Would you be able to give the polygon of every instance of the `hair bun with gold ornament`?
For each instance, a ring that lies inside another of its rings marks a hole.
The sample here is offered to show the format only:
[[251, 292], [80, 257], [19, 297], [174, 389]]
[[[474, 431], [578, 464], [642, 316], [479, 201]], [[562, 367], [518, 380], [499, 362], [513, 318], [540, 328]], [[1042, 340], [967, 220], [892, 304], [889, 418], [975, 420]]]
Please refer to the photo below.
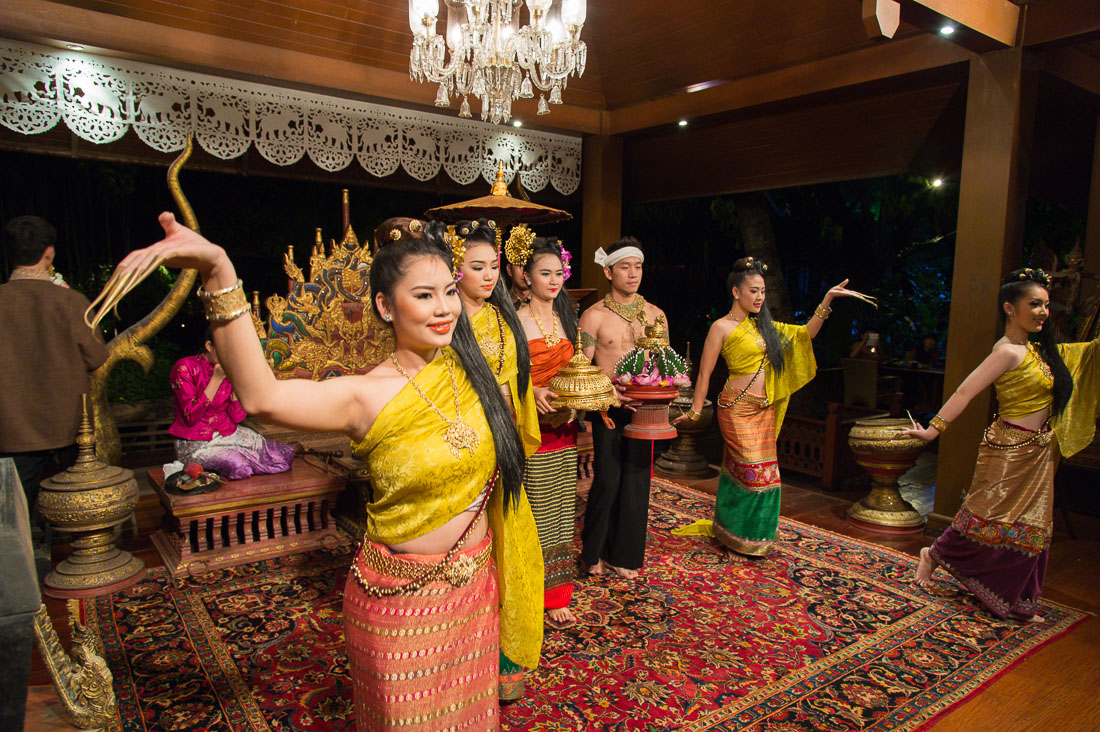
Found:
[[406, 217], [393, 217], [383, 221], [374, 231], [375, 254], [381, 248], [389, 244], [416, 238], [424, 238], [424, 223], [418, 219]]
[[525, 266], [532, 253], [532, 245], [537, 235], [525, 224], [518, 224], [512, 228], [510, 235], [505, 245], [505, 255], [509, 263], [516, 266]]

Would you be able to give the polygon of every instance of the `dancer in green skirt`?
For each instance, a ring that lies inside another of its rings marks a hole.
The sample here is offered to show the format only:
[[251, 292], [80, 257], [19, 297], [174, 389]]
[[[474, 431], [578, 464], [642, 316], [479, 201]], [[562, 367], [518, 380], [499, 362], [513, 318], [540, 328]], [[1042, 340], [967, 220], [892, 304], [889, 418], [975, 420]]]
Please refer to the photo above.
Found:
[[831, 312], [830, 304], [835, 297], [851, 296], [870, 301], [867, 296], [846, 289], [847, 280], [829, 290], [808, 323], [802, 326], [773, 322], [765, 305], [765, 264], [751, 257], [736, 261], [727, 282], [733, 302], [730, 312], [711, 325], [702, 353], [692, 410], [679, 418], [676, 423], [699, 420], [711, 374], [720, 353], [724, 358], [731, 374], [718, 399], [717, 418], [726, 447], [719, 480], [714, 521], [701, 521], [674, 531], [678, 535], [714, 535], [726, 548], [748, 556], [764, 556], [770, 551], [778, 525], [781, 486], [776, 451], [776, 442], [791, 395], [813, 378], [817, 368], [811, 342]]

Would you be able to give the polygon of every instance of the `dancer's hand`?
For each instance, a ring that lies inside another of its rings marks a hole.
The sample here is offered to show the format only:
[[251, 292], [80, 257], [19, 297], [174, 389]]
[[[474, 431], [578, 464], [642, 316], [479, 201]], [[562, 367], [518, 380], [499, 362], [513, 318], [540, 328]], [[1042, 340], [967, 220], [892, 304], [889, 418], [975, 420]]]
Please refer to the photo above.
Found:
[[938, 431], [930, 427], [921, 428], [918, 423], [917, 428], [904, 429], [901, 433], [905, 435], [918, 438], [926, 442], [930, 442], [938, 437], [939, 433]]
[[823, 300], [823, 304], [828, 308], [833, 299], [840, 297], [854, 297], [870, 304], [877, 308], [878, 304], [876, 298], [854, 290], [847, 289], [846, 286], [850, 280], [846, 279], [830, 289], [826, 294]]
[[555, 407], [551, 406], [550, 400], [556, 399], [558, 395], [552, 392], [549, 388], [543, 387], [533, 387], [535, 400], [538, 413], [543, 415], [558, 411]]
[[630, 398], [625, 395], [625, 387], [622, 385], [617, 383], [613, 383], [614, 388], [620, 401], [622, 407], [630, 411], [635, 412], [637, 411], [633, 404], [636, 400]]
[[[130, 272], [140, 272], [156, 266], [155, 262], [169, 267], [182, 269], [189, 268], [197, 269], [204, 280], [209, 279], [228, 264], [228, 259], [223, 248], [210, 242], [200, 234], [178, 222], [171, 212], [164, 212], [157, 218], [165, 233], [165, 237], [151, 246], [132, 251], [122, 260], [116, 271], [121, 273]], [[230, 281], [221, 286], [233, 285]]]

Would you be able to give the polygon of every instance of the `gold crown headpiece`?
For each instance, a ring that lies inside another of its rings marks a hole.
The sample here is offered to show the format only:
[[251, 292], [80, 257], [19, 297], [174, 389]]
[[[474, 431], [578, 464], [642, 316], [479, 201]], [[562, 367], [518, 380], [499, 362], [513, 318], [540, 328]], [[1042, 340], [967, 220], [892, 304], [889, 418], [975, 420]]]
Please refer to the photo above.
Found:
[[510, 264], [518, 266], [525, 266], [531, 256], [533, 243], [537, 235], [525, 224], [518, 224], [512, 228], [509, 238], [504, 248], [506, 258]]

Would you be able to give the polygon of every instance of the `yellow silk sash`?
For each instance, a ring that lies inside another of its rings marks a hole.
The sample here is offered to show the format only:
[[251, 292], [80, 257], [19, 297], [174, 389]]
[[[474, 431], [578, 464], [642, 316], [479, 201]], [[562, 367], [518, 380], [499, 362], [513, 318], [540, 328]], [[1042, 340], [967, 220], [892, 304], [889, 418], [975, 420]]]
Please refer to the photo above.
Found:
[[[453, 364], [463, 420], [477, 432], [480, 440], [472, 455], [465, 449], [456, 457], [443, 439], [447, 426], [410, 384], [406, 386], [384, 407], [362, 441], [352, 443], [353, 453], [368, 463], [375, 500], [367, 506], [366, 538], [388, 545], [409, 541], [436, 529], [460, 513], [472, 503], [496, 470], [495, 443], [479, 400], [456, 355], [450, 348], [443, 348], [440, 356], [425, 366], [414, 378], [426, 395], [450, 420], [454, 418], [454, 395], [445, 360]], [[543, 563], [534, 518], [525, 496], [505, 515], [502, 510], [502, 489], [498, 486], [492, 490], [487, 516], [494, 536], [493, 553], [496, 560], [500, 592], [501, 648], [510, 659], [532, 669], [537, 666], [542, 640], [542, 608]]]
[[[774, 327], [786, 340], [784, 369], [781, 374], [777, 374], [769, 361], [764, 362], [765, 393], [775, 409], [777, 439], [792, 394], [813, 379], [816, 372], [816, 360], [813, 352], [811, 339], [805, 327], [776, 322]], [[764, 342], [757, 329], [755, 319], [750, 317], [741, 322], [727, 337], [722, 346], [721, 353], [726, 362], [731, 378], [752, 374], [758, 370], [766, 352]]]
[[[470, 318], [472, 328], [489, 365], [499, 384], [508, 388], [525, 456], [533, 454], [541, 445], [541, 432], [539, 428], [537, 408], [529, 376], [525, 397], [519, 397], [518, 380], [518, 363], [515, 336], [502, 318], [498, 320], [495, 306], [486, 302], [481, 309]], [[495, 352], [500, 350], [500, 342], [503, 341], [503, 364], [499, 363], [501, 356]], [[503, 322], [503, 335], [500, 327]]]

